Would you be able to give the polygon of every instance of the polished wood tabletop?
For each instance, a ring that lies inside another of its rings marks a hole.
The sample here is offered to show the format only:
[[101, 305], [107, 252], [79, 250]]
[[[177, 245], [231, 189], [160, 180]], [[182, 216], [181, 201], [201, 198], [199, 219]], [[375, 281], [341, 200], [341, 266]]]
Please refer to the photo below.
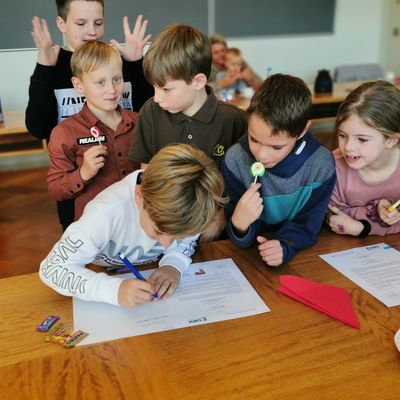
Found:
[[[349, 82], [333, 82], [333, 89], [331, 93], [317, 94], [314, 93], [314, 84], [307, 84], [312, 94], [312, 103], [314, 106], [317, 105], [330, 104], [341, 103], [347, 96], [351, 91], [363, 83], [365, 81], [353, 81]], [[250, 99], [238, 96], [230, 102], [241, 109], [247, 109], [250, 103]], [[396, 87], [400, 89], [400, 83], [396, 83]]]
[[4, 121], [0, 122], [0, 135], [8, 134], [27, 133], [27, 129], [25, 125], [25, 115], [24, 111], [20, 110], [16, 110], [12, 111], [3, 111]]
[[[36, 332], [35, 327], [48, 315], [58, 314], [67, 322], [72, 322], [72, 300], [56, 293], [42, 283], [35, 273], [0, 280], [0, 299], [2, 310], [0, 333], [0, 375], [1, 397], [5, 399], [147, 399], [155, 400], [228, 399], [362, 399], [398, 399], [400, 391], [400, 355], [393, 342], [394, 333], [400, 328], [400, 307], [388, 308], [320, 259], [317, 255], [384, 241], [389, 244], [400, 244], [400, 235], [359, 239], [323, 233], [315, 247], [304, 250], [292, 261], [278, 270], [265, 267], [258, 257], [256, 248], [238, 249], [228, 240], [199, 245], [194, 261], [201, 261], [231, 257], [272, 311], [250, 317], [151, 334], [69, 349], [43, 342], [43, 334]], [[362, 329], [357, 330], [278, 293], [280, 274], [292, 274], [323, 283], [335, 285], [349, 290]]]

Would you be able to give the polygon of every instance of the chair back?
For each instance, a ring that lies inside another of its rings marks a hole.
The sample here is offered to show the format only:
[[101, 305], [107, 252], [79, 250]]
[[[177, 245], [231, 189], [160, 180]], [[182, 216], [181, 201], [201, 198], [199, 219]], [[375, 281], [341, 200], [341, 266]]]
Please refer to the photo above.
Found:
[[366, 81], [370, 80], [383, 79], [384, 75], [383, 68], [378, 64], [359, 64], [357, 65], [347, 65], [337, 66], [334, 71], [334, 80], [337, 82], [360, 81]]

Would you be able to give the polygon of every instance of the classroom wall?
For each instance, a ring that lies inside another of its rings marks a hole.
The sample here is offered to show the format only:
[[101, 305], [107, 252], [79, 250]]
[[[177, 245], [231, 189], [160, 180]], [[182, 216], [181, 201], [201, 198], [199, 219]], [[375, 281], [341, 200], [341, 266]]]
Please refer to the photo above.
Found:
[[[381, 44], [383, 22], [383, 12], [386, 5], [384, 0], [337, 0], [333, 35], [324, 35], [288, 37], [275, 37], [232, 39], [227, 42], [229, 46], [241, 48], [248, 63], [264, 78], [269, 67], [273, 73], [280, 72], [292, 74], [302, 77], [306, 82], [313, 82], [319, 69], [329, 69], [332, 73], [336, 65], [367, 63], [383, 63], [383, 52]], [[264, 16], [267, 24], [269, 16]]]
[[[336, 65], [358, 63], [381, 63], [385, 68], [382, 44], [382, 35], [386, 5], [384, 0], [337, 0], [333, 35], [316, 35], [244, 38], [227, 38], [230, 46], [240, 47], [246, 59], [261, 77], [265, 77], [267, 68], [271, 68], [272, 73], [280, 72], [293, 74], [299, 76], [308, 82], [312, 82], [315, 78], [318, 69], [325, 68], [332, 70]], [[27, 103], [29, 78], [34, 68], [36, 60], [36, 51], [32, 50], [25, 51], [0, 52], [0, 97], [4, 110], [24, 109]], [[268, 15], [264, 19], [268, 24]]]

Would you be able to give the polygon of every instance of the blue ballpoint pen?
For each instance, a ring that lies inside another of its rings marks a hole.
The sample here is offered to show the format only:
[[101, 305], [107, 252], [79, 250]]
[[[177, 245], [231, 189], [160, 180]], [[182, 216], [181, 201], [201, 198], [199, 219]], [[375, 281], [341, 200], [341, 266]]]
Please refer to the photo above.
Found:
[[[119, 256], [119, 257], [122, 261], [129, 269], [135, 276], [138, 279], [143, 281], [147, 281], [146, 280], [135, 267], [127, 258], [124, 253], [121, 253], [117, 255]], [[158, 298], [158, 297], [157, 293], [153, 293], [153, 298]]]

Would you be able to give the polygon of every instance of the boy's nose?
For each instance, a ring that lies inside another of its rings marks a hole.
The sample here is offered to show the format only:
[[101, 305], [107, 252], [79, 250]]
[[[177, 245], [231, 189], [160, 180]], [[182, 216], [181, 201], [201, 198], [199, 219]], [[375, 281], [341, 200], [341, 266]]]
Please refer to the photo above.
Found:
[[97, 37], [97, 33], [96, 26], [93, 24], [89, 24], [88, 31], [88, 33], [90, 36]]
[[116, 89], [114, 83], [111, 81], [110, 81], [106, 83], [106, 91], [112, 93], [114, 93]]
[[255, 156], [256, 156], [257, 160], [263, 163], [266, 163], [269, 159], [269, 152], [267, 148], [261, 148]]
[[161, 100], [162, 90], [158, 88], [154, 87], [154, 94], [153, 98], [156, 103], [159, 103]]

